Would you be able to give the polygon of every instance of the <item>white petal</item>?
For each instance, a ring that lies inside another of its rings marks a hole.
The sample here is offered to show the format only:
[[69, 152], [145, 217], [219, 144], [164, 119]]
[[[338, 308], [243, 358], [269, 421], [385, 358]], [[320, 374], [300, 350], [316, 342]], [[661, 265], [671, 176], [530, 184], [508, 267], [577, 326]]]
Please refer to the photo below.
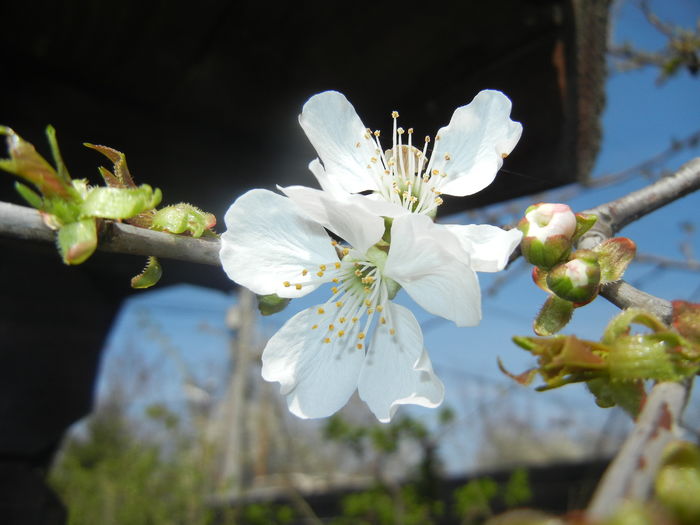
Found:
[[511, 101], [499, 91], [485, 90], [478, 93], [471, 103], [456, 110], [449, 124], [439, 130], [432, 156], [432, 168], [446, 174], [439, 187], [441, 192], [449, 195], [462, 196], [474, 194], [490, 184], [503, 164], [503, 158], [512, 152], [522, 133], [521, 123], [510, 121]]
[[[437, 407], [444, 399], [444, 387], [441, 381], [433, 372], [429, 357], [423, 347], [423, 339], [420, 327], [412, 313], [407, 308], [388, 302], [384, 313], [389, 322], [377, 326], [368, 349], [368, 353], [361, 370], [358, 387], [360, 396], [368, 405], [380, 422], [389, 422], [400, 404], [413, 404], [429, 407]], [[388, 330], [393, 327], [396, 332], [393, 336]]]
[[434, 228], [429, 218], [422, 215], [411, 214], [395, 218], [391, 229], [391, 245], [383, 273], [400, 284], [417, 303], [429, 312], [453, 321], [459, 326], [472, 326], [478, 324], [481, 318], [481, 295], [477, 276], [471, 266], [465, 263], [463, 257], [454, 255], [456, 251], [461, 249], [456, 238], [448, 232]]
[[[301, 215], [294, 203], [285, 197], [266, 190], [254, 189], [239, 197], [228, 210], [224, 219], [227, 229], [221, 236], [220, 258], [225, 271], [232, 280], [260, 295], [276, 293], [281, 297], [300, 297], [316, 289], [317, 285], [305, 285], [298, 291], [294, 285], [308, 283], [314, 274], [313, 270], [322, 264], [330, 264], [338, 261], [338, 257], [324, 228], [319, 224]], [[310, 270], [307, 276], [302, 275], [303, 269]], [[292, 285], [283, 286], [285, 281]]]
[[522, 235], [519, 229], [504, 230], [498, 227], [489, 225], [445, 225], [435, 224], [436, 228], [444, 228], [456, 237], [463, 252], [469, 256], [465, 260], [473, 270], [483, 272], [494, 272], [501, 271], [506, 265], [511, 254], [521, 241]]
[[364, 253], [371, 246], [377, 243], [384, 234], [385, 227], [383, 218], [354, 203], [348, 194], [341, 200], [324, 191], [300, 186], [291, 186], [285, 188], [279, 187], [308, 217], [322, 225], [346, 241], [354, 248]]
[[333, 177], [344, 190], [351, 193], [377, 189], [377, 183], [373, 172], [380, 168], [380, 163], [372, 163], [371, 159], [375, 156], [376, 145], [357, 115], [353, 107], [342, 94], [334, 91], [327, 91], [311, 97], [304, 106], [299, 121], [306, 134], [324, 165], [327, 176]]
[[357, 204], [369, 212], [373, 214], [385, 217], [393, 217], [409, 213], [410, 211], [398, 205], [388, 201], [378, 193], [372, 193], [368, 195], [347, 193], [337, 182], [337, 179], [327, 174], [323, 166], [318, 159], [314, 159], [309, 165], [309, 169], [313, 173], [322, 189], [326, 192], [331, 194], [336, 199], [343, 200]]
[[[268, 341], [262, 356], [262, 377], [267, 381], [280, 383], [280, 392], [287, 397], [288, 406], [291, 412], [301, 418], [316, 418], [329, 416], [344, 406], [356, 388], [361, 367], [364, 360], [364, 352], [355, 347], [356, 339], [359, 323], [352, 325], [348, 333], [341, 337], [331, 337], [332, 333], [328, 332], [328, 325], [334, 321], [330, 310], [321, 316], [317, 311], [322, 305], [302, 311], [293, 317]], [[332, 338], [330, 343], [323, 343], [325, 337]], [[316, 330], [311, 327], [318, 324]]]
[[337, 183], [337, 179], [333, 177], [329, 177], [319, 159], [315, 159], [309, 163], [309, 169], [316, 178], [319, 184], [323, 190], [338, 198], [348, 193]]

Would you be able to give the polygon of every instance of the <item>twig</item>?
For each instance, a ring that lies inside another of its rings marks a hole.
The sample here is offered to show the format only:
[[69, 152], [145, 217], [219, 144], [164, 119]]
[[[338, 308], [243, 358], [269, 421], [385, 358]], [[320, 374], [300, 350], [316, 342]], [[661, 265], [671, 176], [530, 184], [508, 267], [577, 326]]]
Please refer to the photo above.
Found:
[[[579, 248], [590, 249], [613, 236], [625, 226], [642, 217], [700, 188], [700, 158], [695, 158], [682, 166], [676, 173], [666, 176], [643, 188], [610, 202], [582, 212], [595, 215], [599, 218], [594, 226], [582, 237], [578, 244]], [[622, 280], [604, 286], [600, 294], [614, 304], [622, 308], [638, 306], [652, 312], [666, 322], [670, 322], [671, 306], [669, 302], [641, 291]]]
[[680, 418], [685, 404], [688, 390], [683, 383], [664, 382], [654, 386], [640, 414], [633, 430], [626, 440], [618, 454], [604, 475], [597, 488], [587, 512], [587, 517], [592, 521], [601, 521], [611, 516], [617, 509], [622, 501], [629, 499], [644, 500], [650, 495], [655, 475], [660, 463], [664, 447], [678, 435], [677, 422]]
[[[587, 517], [594, 521], [608, 519], [625, 499], [644, 500], [649, 496], [664, 448], [676, 435], [677, 422], [681, 417], [690, 388], [690, 383], [669, 383], [656, 384], [646, 401], [633, 430], [599, 484], [587, 512]], [[700, 188], [700, 158], [696, 158], [683, 165], [675, 174], [663, 178], [644, 188], [611, 202], [586, 211], [597, 216], [598, 220], [592, 229], [583, 236], [579, 243], [579, 248], [591, 248], [611, 237], [621, 229], [635, 220], [687, 194]], [[635, 306], [640, 307], [656, 315], [666, 323], [670, 323], [672, 310], [671, 302], [645, 293], [621, 280], [607, 285], [601, 291], [601, 295], [620, 308]]]
[[[97, 249], [104, 251], [175, 259], [202, 264], [219, 265], [219, 255], [220, 243], [218, 239], [204, 239], [159, 232], [112, 221], [103, 221]], [[45, 225], [39, 213], [34, 209], [0, 201], [0, 236], [11, 237], [28, 240], [46, 242], [55, 242], [55, 232]]]

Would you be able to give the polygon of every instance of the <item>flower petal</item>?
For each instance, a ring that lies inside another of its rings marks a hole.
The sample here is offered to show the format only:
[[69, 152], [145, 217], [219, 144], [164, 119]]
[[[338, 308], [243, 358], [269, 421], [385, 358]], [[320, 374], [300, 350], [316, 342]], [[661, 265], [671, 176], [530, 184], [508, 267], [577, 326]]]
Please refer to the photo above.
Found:
[[464, 259], [465, 263], [470, 265], [473, 270], [483, 272], [496, 272], [504, 269], [509, 257], [521, 241], [522, 234], [518, 229], [504, 230], [498, 227], [489, 225], [447, 225], [435, 224], [436, 228], [443, 228], [456, 237], [463, 252], [469, 256]]
[[[355, 347], [355, 338], [359, 329], [359, 323], [349, 327], [350, 332], [342, 337], [333, 337], [327, 329], [332, 320], [332, 312], [317, 314], [322, 305], [302, 311], [293, 317], [268, 341], [262, 356], [262, 377], [267, 381], [280, 383], [280, 392], [286, 396], [290, 411], [297, 416], [303, 418], [316, 418], [329, 416], [344, 406], [355, 390], [364, 358], [364, 352]], [[329, 337], [331, 343], [324, 343], [324, 337]]]
[[481, 318], [481, 295], [477, 276], [469, 264], [464, 263], [464, 253], [457, 257], [454, 252], [464, 252], [455, 236], [446, 231], [435, 228], [430, 218], [423, 215], [410, 214], [394, 218], [391, 233], [391, 244], [384, 270], [384, 275], [398, 282], [417, 303], [429, 312], [453, 321], [459, 326], [472, 326], [478, 324]]
[[[444, 385], [434, 373], [427, 353], [423, 347], [423, 339], [420, 327], [410, 310], [390, 302], [386, 306], [385, 313], [388, 323], [377, 326], [368, 349], [368, 353], [361, 370], [358, 384], [359, 394], [375, 415], [382, 422], [389, 422], [400, 404], [413, 404], [428, 407], [437, 407], [444, 399]], [[395, 334], [390, 334], [390, 328], [394, 328]]]
[[502, 92], [491, 90], [485, 90], [477, 94], [470, 104], [460, 107], [455, 111], [449, 124], [439, 130], [431, 160], [431, 170], [438, 170], [446, 175], [440, 184], [439, 189], [442, 193], [458, 196], [471, 195], [486, 187], [492, 182], [503, 163], [503, 158], [512, 152], [522, 133], [522, 124], [510, 120], [511, 102]]
[[307, 216], [339, 236], [347, 242], [354, 248], [365, 253], [369, 247], [378, 242], [384, 234], [385, 227], [383, 218], [367, 210], [363, 207], [353, 202], [350, 195], [346, 195], [344, 199], [337, 199], [327, 192], [301, 186], [291, 186], [285, 188], [279, 187]]
[[381, 169], [380, 163], [374, 163], [370, 160], [375, 156], [376, 144], [356, 113], [354, 108], [342, 94], [334, 91], [326, 91], [310, 98], [304, 106], [299, 121], [306, 134], [324, 165], [327, 175], [334, 178], [345, 191], [352, 193], [377, 189], [377, 183], [374, 174], [375, 170]]
[[[225, 271], [232, 280], [260, 295], [275, 294], [286, 298], [303, 296], [317, 288], [318, 284], [310, 284], [314, 272], [303, 277], [302, 271], [338, 261], [338, 257], [324, 228], [319, 224], [301, 215], [294, 203], [285, 197], [266, 190], [256, 189], [248, 192], [237, 199], [227, 212], [224, 219], [227, 229], [221, 236], [220, 258]], [[302, 284], [301, 289], [297, 289], [296, 284]], [[291, 285], [285, 286], [285, 281]]]

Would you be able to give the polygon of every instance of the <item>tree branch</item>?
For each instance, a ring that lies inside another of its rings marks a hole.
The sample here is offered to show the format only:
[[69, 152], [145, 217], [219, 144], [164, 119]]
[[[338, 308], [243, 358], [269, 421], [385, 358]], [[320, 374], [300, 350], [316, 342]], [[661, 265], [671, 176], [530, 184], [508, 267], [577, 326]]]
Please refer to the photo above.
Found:
[[[586, 515], [593, 521], [601, 521], [612, 516], [625, 499], [643, 500], [649, 497], [665, 446], [677, 436], [677, 425], [686, 403], [691, 383], [674, 383], [668, 382], [655, 385], [645, 403], [632, 432], [607, 470], [597, 488]], [[589, 249], [611, 237], [621, 229], [635, 220], [687, 194], [700, 188], [700, 157], [686, 163], [674, 174], [663, 178], [648, 186], [609, 203], [598, 206], [585, 212], [596, 215], [598, 220], [592, 229], [583, 236], [577, 247]], [[659, 317], [667, 324], [671, 323], [672, 307], [670, 302], [648, 294], [621, 280], [602, 287], [601, 295], [620, 308], [633, 306], [640, 307]]]
[[[220, 240], [210, 238], [195, 238], [150, 230], [112, 221], [103, 221], [99, 236], [98, 249], [104, 251], [175, 259], [209, 265], [220, 265], [219, 258]], [[0, 236], [10, 237], [34, 241], [55, 242], [55, 231], [45, 225], [39, 213], [34, 209], [0, 201]]]
[[[695, 158], [683, 165], [676, 173], [666, 176], [647, 186], [615, 200], [584, 211], [583, 213], [596, 215], [598, 219], [594, 225], [579, 241], [578, 248], [591, 249], [613, 236], [625, 226], [642, 217], [700, 188], [700, 158]], [[623, 280], [603, 286], [601, 295], [620, 308], [635, 306], [642, 308], [656, 315], [666, 323], [671, 323], [671, 302], [648, 294], [639, 290]]]
[[678, 437], [677, 422], [680, 418], [684, 407], [689, 389], [684, 383], [664, 382], [654, 386], [646, 401], [633, 430], [627, 438], [620, 451], [607, 470], [597, 488], [587, 512], [587, 518], [595, 522], [604, 520], [612, 516], [623, 501], [628, 499], [642, 501], [649, 497], [657, 470], [660, 464], [663, 451], [667, 444]]

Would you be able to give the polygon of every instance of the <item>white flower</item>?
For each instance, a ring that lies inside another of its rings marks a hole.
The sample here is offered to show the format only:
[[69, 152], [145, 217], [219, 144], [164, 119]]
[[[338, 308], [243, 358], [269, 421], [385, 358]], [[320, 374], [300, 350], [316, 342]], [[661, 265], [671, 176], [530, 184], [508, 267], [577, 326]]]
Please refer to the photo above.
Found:
[[[520, 231], [508, 232], [488, 226], [439, 226], [423, 215], [405, 214], [388, 221], [349, 199], [337, 199], [327, 192], [301, 187], [282, 188], [287, 197], [265, 190], [252, 190], [237, 199], [225, 215], [226, 232], [222, 236], [221, 260], [228, 277], [258, 294], [275, 294], [287, 298], [301, 297], [325, 284], [332, 286], [329, 300], [296, 314], [269, 340], [263, 353], [263, 379], [279, 382], [292, 412], [302, 418], [326, 417], [341, 408], [356, 389], [380, 421], [388, 422], [399, 405], [408, 403], [431, 407], [441, 404], [445, 392], [442, 384], [434, 374], [417, 321], [409, 310], [390, 301], [401, 286], [425, 310], [453, 321], [459, 326], [477, 325], [481, 317], [479, 284], [475, 271], [500, 271], [520, 237]], [[346, 241], [347, 245], [331, 240], [326, 229]]]
[[371, 190], [374, 196], [395, 205], [388, 207], [377, 202], [372, 209], [379, 214], [392, 217], [404, 213], [434, 214], [435, 209], [442, 201], [441, 194], [460, 196], [475, 194], [493, 181], [505, 158], [517, 144], [522, 132], [521, 124], [510, 120], [511, 101], [499, 91], [485, 90], [478, 93], [471, 103], [456, 110], [447, 126], [440, 129], [435, 137], [432, 153], [428, 156], [429, 137], [425, 137], [422, 150], [413, 146], [413, 128], [405, 131], [397, 125], [398, 113], [393, 111], [393, 128], [391, 149], [384, 151], [381, 145], [379, 131], [373, 132], [364, 126], [353, 107], [341, 93], [329, 91], [311, 97], [304, 106], [299, 121], [319, 156], [309, 167], [324, 189], [337, 195]]

